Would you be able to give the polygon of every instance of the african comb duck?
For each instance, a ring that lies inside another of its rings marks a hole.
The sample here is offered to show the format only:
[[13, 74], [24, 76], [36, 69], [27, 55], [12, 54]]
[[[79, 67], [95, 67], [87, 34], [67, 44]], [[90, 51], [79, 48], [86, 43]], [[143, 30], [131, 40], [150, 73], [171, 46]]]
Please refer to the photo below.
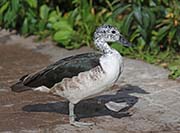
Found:
[[110, 25], [103, 25], [98, 27], [94, 33], [94, 43], [99, 52], [90, 53], [86, 53], [72, 56], [62, 59], [56, 62], [37, 72], [21, 77], [18, 82], [11, 86], [12, 90], [16, 92], [20, 92], [28, 90], [40, 91], [49, 93], [63, 97], [69, 101], [69, 120], [70, 124], [80, 127], [83, 126], [89, 126], [93, 123], [87, 123], [76, 121], [75, 116], [74, 108], [77, 103], [82, 100], [96, 96], [104, 91], [105, 91], [115, 83], [119, 77], [122, 71], [123, 63], [123, 59], [121, 55], [114, 49], [109, 46], [107, 42], [118, 42], [126, 46], [130, 46], [131, 45], [120, 33], [117, 28]]

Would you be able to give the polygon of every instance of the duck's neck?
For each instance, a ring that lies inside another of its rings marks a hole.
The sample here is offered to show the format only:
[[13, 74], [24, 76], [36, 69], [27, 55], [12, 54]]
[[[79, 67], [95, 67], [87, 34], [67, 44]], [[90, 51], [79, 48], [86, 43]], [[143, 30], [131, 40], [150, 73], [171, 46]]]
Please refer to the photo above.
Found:
[[108, 54], [113, 52], [114, 50], [108, 45], [106, 41], [103, 40], [105, 39], [95, 39], [94, 41], [96, 48], [104, 54]]

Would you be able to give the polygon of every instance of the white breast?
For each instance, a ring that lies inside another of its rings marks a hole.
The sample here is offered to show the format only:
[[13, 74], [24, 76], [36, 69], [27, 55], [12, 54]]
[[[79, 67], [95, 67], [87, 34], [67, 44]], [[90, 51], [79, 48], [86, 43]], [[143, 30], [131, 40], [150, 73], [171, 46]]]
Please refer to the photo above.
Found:
[[104, 91], [114, 84], [118, 77], [120, 72], [120, 67], [122, 63], [122, 59], [119, 53], [113, 53], [105, 55], [104, 55], [100, 58], [100, 62], [101, 66], [98, 66], [94, 68], [89, 71], [83, 72], [78, 75], [79, 76], [75, 76], [72, 78], [66, 78], [62, 80], [62, 82], [56, 84], [51, 90], [52, 93], [58, 95], [59, 95], [67, 99], [71, 102], [75, 104], [79, 102], [81, 100], [86, 98], [93, 97]]
[[115, 82], [119, 76], [120, 70], [121, 68], [122, 70], [123, 61], [122, 57], [117, 51], [113, 51], [113, 53], [105, 55], [100, 58], [100, 63], [102, 67], [105, 72], [106, 74], [107, 72], [106, 82], [107, 84], [113, 82]]

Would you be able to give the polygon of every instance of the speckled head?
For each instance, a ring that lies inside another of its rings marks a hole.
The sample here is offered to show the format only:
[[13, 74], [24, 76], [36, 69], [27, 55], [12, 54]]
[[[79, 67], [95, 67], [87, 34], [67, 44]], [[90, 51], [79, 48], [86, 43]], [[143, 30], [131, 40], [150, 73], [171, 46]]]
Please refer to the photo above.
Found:
[[131, 42], [130, 44], [120, 33], [117, 28], [110, 25], [103, 25], [99, 27], [98, 27], [95, 32], [94, 35], [94, 40], [100, 39], [105, 41], [106, 42], [119, 42], [125, 46], [131, 46]]

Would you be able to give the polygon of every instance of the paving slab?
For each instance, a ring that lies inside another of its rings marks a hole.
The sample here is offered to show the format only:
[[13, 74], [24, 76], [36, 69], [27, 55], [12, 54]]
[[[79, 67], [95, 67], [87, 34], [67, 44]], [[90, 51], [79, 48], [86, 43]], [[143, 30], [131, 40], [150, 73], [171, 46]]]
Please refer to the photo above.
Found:
[[[180, 82], [167, 79], [169, 71], [160, 67], [143, 62], [143, 61], [124, 58], [124, 71], [117, 83], [108, 91], [97, 97], [80, 102], [76, 107], [76, 111], [81, 121], [86, 121], [95, 122], [94, 126], [87, 128], [79, 128], [72, 126], [68, 123], [68, 102], [63, 98], [51, 95], [45, 93], [28, 91], [21, 93], [17, 93], [11, 92], [9, 86], [17, 81], [17, 79], [23, 75], [36, 71], [57, 60], [71, 55], [88, 52], [94, 50], [87, 47], [83, 47], [76, 50], [68, 50], [58, 47], [52, 42], [47, 40], [43, 42], [35, 42], [35, 37], [24, 38], [18, 35], [13, 32], [9, 32], [5, 30], [1, 30], [0, 33], [0, 132], [12, 133], [16, 132], [21, 133], [39, 133], [43, 132], [50, 133], [70, 133], [68, 132], [77, 133], [180, 133]], [[106, 109], [105, 104], [112, 102], [117, 104], [114, 105], [118, 105], [125, 102], [128, 106], [116, 112]]]

